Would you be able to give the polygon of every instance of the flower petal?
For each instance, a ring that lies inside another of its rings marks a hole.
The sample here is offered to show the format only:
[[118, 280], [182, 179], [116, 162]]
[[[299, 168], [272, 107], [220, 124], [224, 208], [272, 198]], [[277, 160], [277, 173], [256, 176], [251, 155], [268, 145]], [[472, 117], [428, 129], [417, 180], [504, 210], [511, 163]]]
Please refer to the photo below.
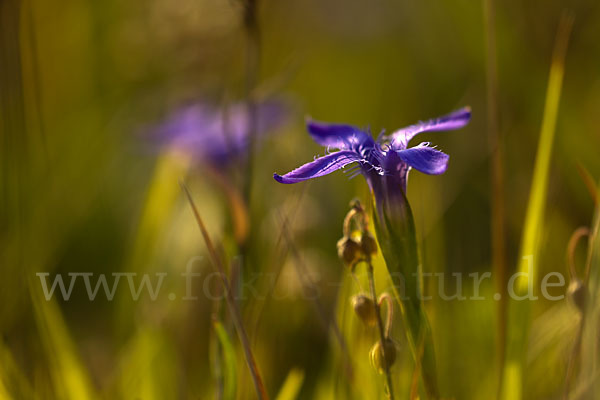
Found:
[[358, 145], [362, 145], [372, 140], [371, 136], [354, 126], [341, 124], [330, 124], [311, 120], [307, 122], [307, 129], [315, 141], [322, 146], [326, 146], [343, 150], [354, 148]]
[[[247, 106], [241, 103], [231, 104], [223, 108], [219, 108], [205, 101], [200, 101], [175, 110], [163, 123], [151, 130], [152, 139], [162, 147], [172, 147], [192, 155], [197, 161], [218, 164], [223, 164], [231, 161], [239, 156], [244, 156], [248, 149], [250, 125]], [[256, 109], [256, 138], [261, 139], [268, 132], [282, 125], [289, 114], [285, 105], [282, 101], [270, 100], [257, 104]]]
[[407, 164], [413, 168], [427, 174], [434, 175], [442, 174], [446, 171], [449, 158], [448, 155], [440, 151], [430, 147], [423, 143], [418, 146], [403, 150], [397, 152], [398, 156]]
[[300, 167], [282, 176], [274, 173], [274, 179], [281, 183], [289, 184], [303, 181], [309, 179], [315, 178], [326, 175], [339, 169], [348, 164], [362, 160], [362, 157], [357, 153], [353, 151], [339, 151], [319, 158]]
[[470, 107], [465, 107], [461, 109], [444, 116], [415, 124], [396, 131], [390, 135], [392, 144], [395, 149], [400, 150], [405, 149], [412, 138], [419, 133], [431, 131], [442, 131], [459, 129], [465, 126], [469, 122], [471, 115], [471, 111]]

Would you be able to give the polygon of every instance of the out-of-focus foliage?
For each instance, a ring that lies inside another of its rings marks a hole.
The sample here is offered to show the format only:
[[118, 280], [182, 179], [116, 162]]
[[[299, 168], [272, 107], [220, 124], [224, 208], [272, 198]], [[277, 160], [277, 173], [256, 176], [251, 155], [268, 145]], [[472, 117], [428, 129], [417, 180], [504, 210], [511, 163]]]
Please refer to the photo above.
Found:
[[[482, 3], [464, 0], [346, 1], [258, 1], [260, 64], [257, 95], [273, 92], [292, 100], [294, 117], [256, 147], [250, 169], [242, 162], [217, 171], [195, 166], [178, 154], [158, 150], [147, 133], [179, 106], [200, 100], [222, 105], [246, 100], [246, 38], [241, 0], [63, 0], [3, 0], [0, 6], [0, 398], [79, 399], [91, 398], [208, 399], [232, 389], [222, 378], [236, 376], [237, 399], [255, 398], [252, 382], [224, 303], [214, 300], [220, 293], [201, 236], [177, 181], [186, 180], [212, 236], [226, 260], [259, 369], [272, 398], [292, 399], [375, 398], [383, 395], [383, 379], [369, 366], [369, 350], [378, 336], [354, 317], [349, 300], [359, 289], [337, 257], [335, 245], [351, 198], [370, 199], [363, 179], [348, 180], [341, 172], [304, 185], [286, 186], [274, 182], [272, 172], [283, 173], [326, 150], [312, 143], [304, 129], [304, 117], [369, 126], [375, 135], [470, 104], [472, 123], [460, 132], [427, 134], [451, 157], [447, 174], [429, 178], [412, 172], [408, 187], [425, 272], [446, 272], [445, 290], [451, 294], [456, 286], [452, 273], [463, 273], [463, 291], [470, 293], [472, 281], [467, 274], [490, 272], [490, 153], [486, 130], [486, 32]], [[565, 73], [550, 163], [545, 215], [537, 264], [540, 276], [552, 271], [568, 276], [564, 260], [568, 239], [577, 226], [590, 226], [595, 206], [575, 165], [584, 165], [596, 179], [600, 176], [600, 2], [579, 0], [567, 4], [575, 18], [565, 64]], [[556, 33], [565, 1], [508, 1], [496, 3], [499, 130], [504, 151], [507, 258], [511, 273], [516, 269]], [[434, 338], [440, 390], [446, 397], [460, 399], [494, 398], [498, 388], [497, 321], [492, 281], [483, 280], [480, 301], [426, 301]], [[529, 353], [523, 375], [523, 399], [562, 397], [568, 359], [579, 321], [571, 305], [541, 299], [531, 304]], [[129, 295], [127, 275], [122, 275], [113, 300], [107, 300], [102, 288], [95, 300], [89, 300], [80, 274], [68, 301], [58, 295], [46, 302], [37, 273], [62, 274], [68, 289], [69, 273], [93, 273], [92, 288], [102, 272], [112, 286], [114, 273], [147, 273], [153, 285], [165, 274], [155, 300], [145, 292], [136, 301]], [[233, 233], [230, 193], [222, 181], [243, 192], [248, 170], [252, 175], [248, 212], [249, 236], [242, 244]], [[392, 333], [401, 343], [393, 373], [397, 398], [407, 398], [414, 367], [398, 315]], [[378, 294], [390, 287], [382, 258], [374, 259]], [[599, 377], [587, 371], [572, 387], [582, 391]], [[341, 350], [330, 319], [334, 317], [349, 350]], [[436, 293], [440, 282], [434, 277], [425, 280], [425, 293]], [[202, 274], [188, 287], [184, 276], [191, 260], [192, 272]], [[296, 258], [281, 230], [286, 228], [301, 259]], [[358, 266], [358, 281], [366, 288], [365, 270]], [[589, 326], [583, 343], [594, 342], [594, 330]], [[561, 296], [567, 287], [550, 289], [551, 295]], [[580, 266], [586, 262], [584, 253], [575, 255]]]

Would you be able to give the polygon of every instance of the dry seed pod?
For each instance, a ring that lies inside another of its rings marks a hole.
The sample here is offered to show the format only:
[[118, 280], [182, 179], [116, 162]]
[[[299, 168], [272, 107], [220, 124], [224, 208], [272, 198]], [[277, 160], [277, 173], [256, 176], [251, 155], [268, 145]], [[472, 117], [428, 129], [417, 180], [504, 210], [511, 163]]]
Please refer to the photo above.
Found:
[[567, 297], [578, 310], [583, 313], [585, 308], [585, 304], [587, 295], [587, 288], [580, 279], [574, 278], [569, 285], [567, 291]]
[[354, 310], [356, 314], [363, 323], [368, 326], [374, 326], [377, 321], [375, 310], [375, 306], [373, 300], [369, 297], [363, 294], [359, 294], [352, 297], [351, 302]]
[[377, 253], [377, 243], [375, 238], [367, 229], [362, 234], [360, 243], [363, 253], [370, 257], [373, 256]]
[[390, 338], [386, 338], [382, 348], [381, 341], [379, 341], [371, 348], [370, 353], [370, 360], [371, 364], [379, 373], [383, 373], [393, 365], [396, 359], [396, 347], [394, 342]]
[[343, 261], [346, 266], [352, 266], [361, 259], [362, 255], [361, 245], [355, 240], [351, 238], [347, 237], [342, 237], [337, 243], [337, 249], [339, 258]]

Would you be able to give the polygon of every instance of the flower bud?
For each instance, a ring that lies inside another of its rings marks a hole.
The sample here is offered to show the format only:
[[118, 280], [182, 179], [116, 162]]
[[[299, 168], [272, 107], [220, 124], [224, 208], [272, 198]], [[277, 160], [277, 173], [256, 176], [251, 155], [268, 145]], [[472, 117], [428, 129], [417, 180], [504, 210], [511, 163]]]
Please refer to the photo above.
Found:
[[359, 294], [352, 297], [351, 302], [354, 310], [356, 314], [363, 323], [368, 326], [374, 326], [377, 321], [375, 310], [375, 306], [373, 300], [369, 297], [363, 294]]
[[576, 278], [574, 278], [569, 285], [567, 291], [567, 296], [569, 300], [579, 311], [583, 313], [585, 308], [585, 304], [587, 295], [587, 289], [583, 282]]
[[393, 365], [396, 359], [396, 347], [394, 342], [390, 338], [386, 338], [382, 346], [381, 341], [379, 341], [371, 348], [370, 353], [370, 360], [371, 364], [379, 373], [383, 373]]
[[377, 243], [375, 237], [366, 229], [362, 234], [360, 243], [363, 253], [369, 257], [374, 256], [377, 252]]
[[337, 249], [339, 258], [343, 261], [345, 265], [350, 266], [354, 266], [355, 263], [359, 261], [362, 256], [362, 252], [360, 244], [355, 240], [351, 238], [347, 237], [342, 237], [337, 243]]

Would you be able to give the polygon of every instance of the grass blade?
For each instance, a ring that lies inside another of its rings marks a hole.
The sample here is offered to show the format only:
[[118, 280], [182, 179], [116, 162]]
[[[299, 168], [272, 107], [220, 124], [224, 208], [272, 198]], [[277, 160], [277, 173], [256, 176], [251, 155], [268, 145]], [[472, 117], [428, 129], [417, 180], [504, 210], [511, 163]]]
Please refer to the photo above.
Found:
[[110, 392], [103, 393], [104, 398], [137, 398], [147, 400], [158, 400], [176, 396], [178, 392], [178, 378], [180, 374], [178, 367], [178, 359], [173, 347], [162, 330], [150, 324], [144, 324], [137, 329], [135, 334], [123, 349], [115, 373], [116, 393]]
[[182, 182], [180, 182], [182, 188], [189, 202], [203, 237], [211, 259], [212, 264], [221, 279], [222, 284], [232, 321], [236, 329], [238, 336], [243, 348], [247, 364], [251, 374], [258, 398], [261, 400], [267, 400], [268, 396], [261, 377], [248, 340], [247, 334], [237, 307], [229, 281], [225, 273], [225, 269], [213, 243], [190, 193], [186, 185]]
[[234, 400], [235, 398], [237, 387], [236, 359], [236, 355], [234, 347], [230, 338], [222, 323], [220, 321], [214, 320], [213, 326], [223, 350], [223, 357], [224, 389], [223, 398], [226, 400]]
[[46, 301], [35, 285], [34, 281], [30, 279], [30, 291], [35, 314], [35, 319], [50, 365], [50, 371], [56, 393], [58, 398], [69, 400], [83, 400], [96, 398], [90, 378], [78, 355], [76, 345], [73, 341], [63, 318], [59, 307], [53, 299]]
[[[543, 226], [549, 175], [549, 170], [564, 72], [564, 64], [567, 46], [573, 22], [573, 17], [566, 14], [562, 17], [558, 30], [550, 72], [543, 118], [530, 193], [521, 245], [518, 269], [519, 275], [516, 281], [515, 294], [520, 297], [527, 292], [530, 284], [536, 280], [538, 275], [538, 258]], [[523, 369], [528, 339], [530, 305], [528, 300], [522, 301], [511, 299], [508, 306], [508, 324], [506, 354], [506, 360], [503, 368], [500, 389], [500, 398], [508, 400], [520, 400], [523, 396]]]
[[304, 371], [299, 369], [292, 369], [288, 374], [275, 400], [293, 400], [297, 399], [303, 383], [304, 379]]
[[23, 372], [19, 367], [14, 359], [10, 350], [2, 343], [0, 343], [0, 399], [26, 398], [35, 400], [40, 398], [38, 393], [34, 391], [32, 386]]

